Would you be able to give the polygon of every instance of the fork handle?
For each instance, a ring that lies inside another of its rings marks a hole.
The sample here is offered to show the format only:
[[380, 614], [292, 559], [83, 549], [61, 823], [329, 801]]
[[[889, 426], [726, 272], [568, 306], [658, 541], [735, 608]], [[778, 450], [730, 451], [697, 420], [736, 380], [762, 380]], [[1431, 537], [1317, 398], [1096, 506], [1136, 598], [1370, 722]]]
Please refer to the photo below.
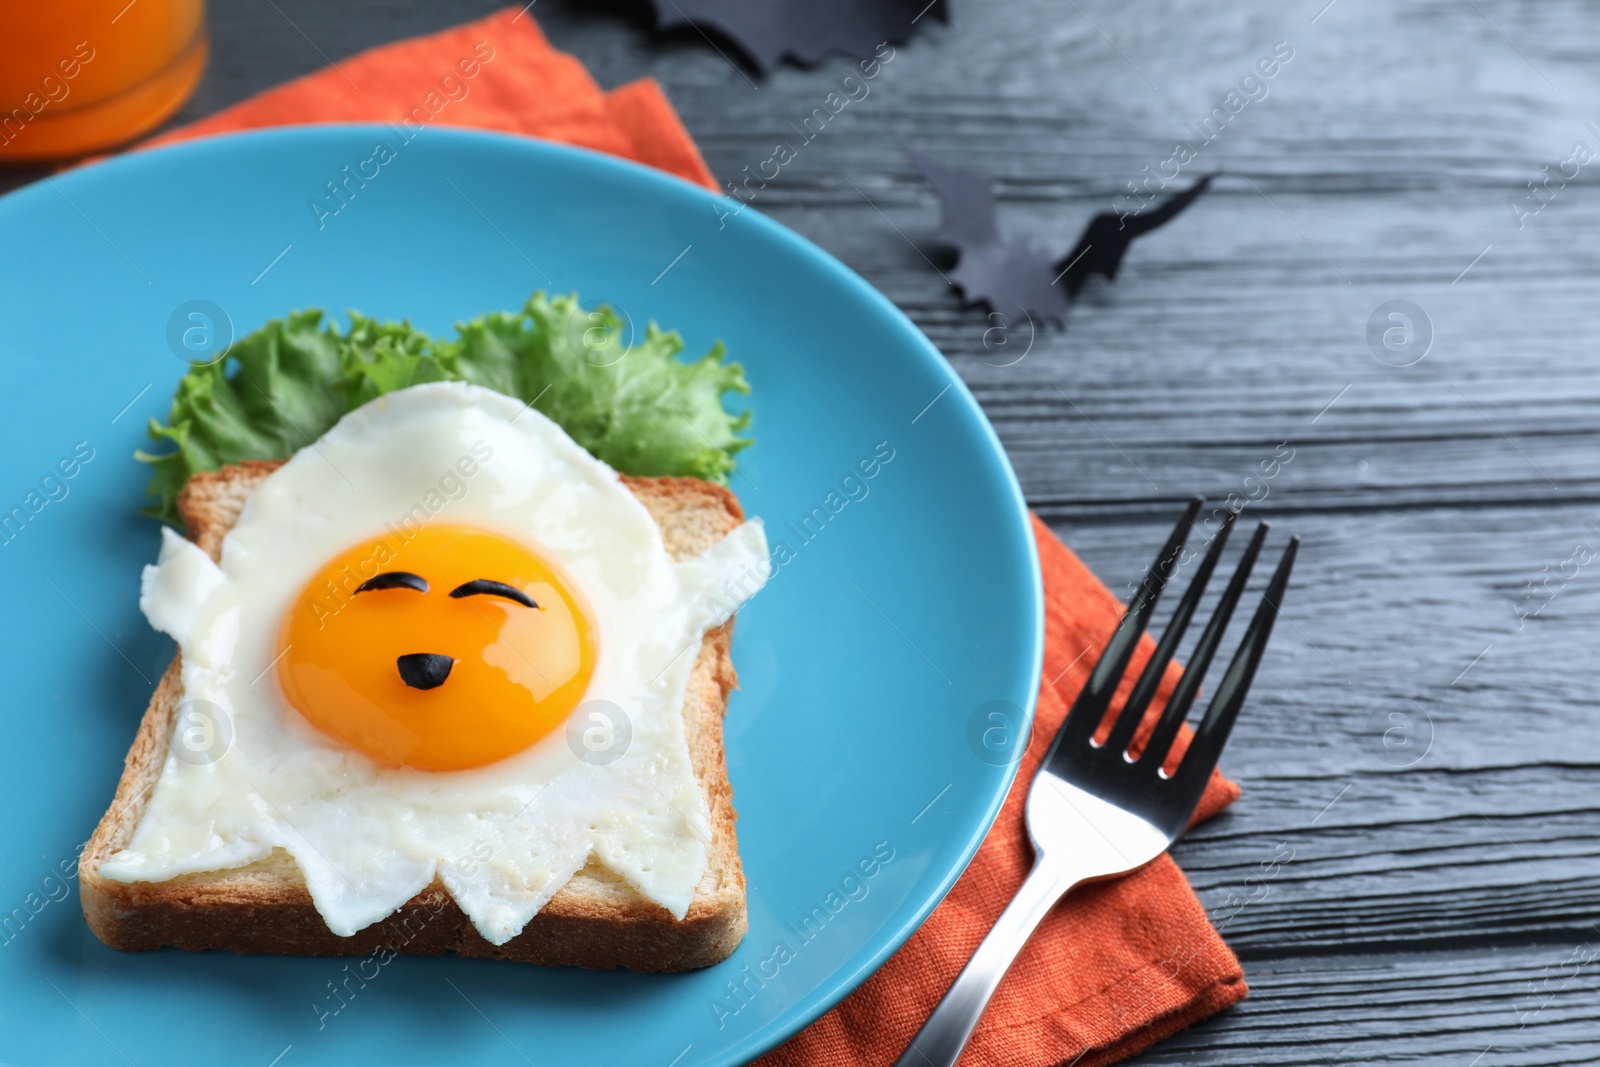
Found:
[[1040, 854], [1024, 883], [1002, 913], [959, 975], [893, 1067], [954, 1067], [989, 1000], [1025, 943], [1052, 906], [1080, 879]]

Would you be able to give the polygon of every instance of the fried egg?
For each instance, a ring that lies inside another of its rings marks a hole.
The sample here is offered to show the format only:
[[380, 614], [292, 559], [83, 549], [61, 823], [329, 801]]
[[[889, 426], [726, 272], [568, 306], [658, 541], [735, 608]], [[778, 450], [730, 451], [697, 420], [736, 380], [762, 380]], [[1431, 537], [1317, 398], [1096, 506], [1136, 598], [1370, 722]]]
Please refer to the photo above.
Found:
[[763, 585], [771, 572], [762, 525], [751, 519], [697, 558], [674, 562], [653, 518], [613, 472], [539, 412], [497, 392], [459, 383], [431, 383], [384, 395], [350, 414], [260, 483], [222, 543], [219, 561], [165, 529], [158, 563], [145, 569], [140, 604], [152, 625], [176, 639], [182, 655], [183, 701], [163, 769], [129, 845], [101, 864], [102, 877], [150, 882], [249, 865], [282, 848], [294, 859], [329, 930], [346, 937], [388, 916], [437, 878], [491, 944], [509, 941], [591, 857], [681, 920], [707, 863], [711, 813], [693, 773], [682, 714], [686, 687], [701, 640]]

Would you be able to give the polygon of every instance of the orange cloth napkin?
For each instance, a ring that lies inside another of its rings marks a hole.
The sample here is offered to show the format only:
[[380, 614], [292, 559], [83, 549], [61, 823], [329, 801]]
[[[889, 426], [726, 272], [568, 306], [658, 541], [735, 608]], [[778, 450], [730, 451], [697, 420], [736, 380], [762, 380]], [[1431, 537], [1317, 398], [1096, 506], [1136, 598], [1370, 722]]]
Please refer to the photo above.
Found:
[[[1132, 875], [1075, 891], [1047, 917], [999, 989], [962, 1062], [973, 1067], [1092, 1067], [1120, 1060], [1247, 995], [1242, 973], [1173, 860], [1164, 856]], [[154, 144], [239, 129], [312, 122], [360, 121], [477, 126], [577, 144], [652, 165], [721, 191], [656, 81], [646, 78], [604, 93], [575, 58], [551, 49], [530, 16], [510, 7], [471, 24], [373, 49], [148, 142]], [[1021, 883], [1032, 860], [1021, 815], [1027, 787], [1051, 739], [1121, 614], [1121, 603], [1035, 518], [1046, 608], [1045, 676], [1029, 746], [1002, 813], [968, 869], [920, 931], [872, 977], [824, 1017], [758, 1062], [763, 1067], [810, 1067], [817, 1064], [888, 1064], [903, 1049]], [[1238, 786], [1216, 774], [1208, 786], [1196, 820], [1214, 815], [1238, 796]], [[1181, 672], [1173, 665], [1133, 745], [1141, 746]], [[1146, 638], [1115, 706], [1119, 706], [1154, 644]], [[1175, 748], [1188, 746], [1186, 730]]]
[[[1238, 961], [1220, 938], [1175, 861], [1165, 855], [1131, 875], [1074, 890], [1046, 917], [996, 992], [961, 1061], [963, 1067], [1089, 1067], [1116, 1062], [1243, 998], [1248, 993]], [[1044, 675], [1028, 747], [1000, 815], [971, 864], [930, 918], [884, 966], [824, 1017], [761, 1060], [758, 1067], [808, 1067], [819, 1064], [891, 1064], [927, 1017], [1023, 881], [1033, 860], [1022, 812], [1033, 775], [1122, 613], [1122, 604], [1036, 516], [1033, 521], [1041, 564], [1045, 609]], [[1194, 821], [1211, 817], [1239, 796], [1239, 786], [1215, 773], [1208, 785]], [[1182, 672], [1174, 663], [1169, 669], [1130, 748], [1140, 751]], [[1145, 637], [1111, 707], [1114, 716], [1155, 646]], [[1187, 749], [1191, 734], [1186, 728], [1174, 744], [1168, 767]]]
[[336, 122], [392, 122], [413, 130], [435, 124], [489, 129], [569, 143], [644, 163], [722, 192], [656, 80], [646, 77], [604, 93], [576, 57], [552, 49], [530, 15], [509, 7], [484, 18], [428, 36], [403, 40], [358, 54], [144, 143], [153, 146], [195, 137], [261, 127]]

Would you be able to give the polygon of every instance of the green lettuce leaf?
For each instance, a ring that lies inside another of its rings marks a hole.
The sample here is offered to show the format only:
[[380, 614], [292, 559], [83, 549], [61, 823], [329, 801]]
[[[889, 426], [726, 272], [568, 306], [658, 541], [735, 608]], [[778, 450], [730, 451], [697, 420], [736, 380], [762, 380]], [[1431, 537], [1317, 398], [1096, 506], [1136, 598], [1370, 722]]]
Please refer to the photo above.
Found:
[[282, 459], [324, 434], [342, 415], [380, 395], [423, 382], [463, 380], [521, 399], [552, 419], [595, 456], [627, 475], [686, 475], [724, 483], [735, 466], [734, 455], [752, 442], [739, 434], [749, 426], [749, 411], [733, 416], [723, 407], [723, 394], [750, 392], [739, 363], [725, 362], [721, 343], [696, 362], [681, 361], [682, 339], [649, 324], [642, 339], [629, 338], [629, 327], [607, 306], [586, 310], [575, 297], [534, 294], [520, 312], [495, 312], [458, 325], [456, 337], [440, 341], [406, 323], [382, 322], [351, 312], [349, 328], [341, 332], [317, 310], [294, 312], [237, 341], [223, 361], [193, 368], [180, 380], [165, 424], [151, 420], [150, 438], [176, 446], [171, 451], [135, 455], [152, 466], [147, 514], [178, 526], [176, 496], [191, 474], [247, 459]]

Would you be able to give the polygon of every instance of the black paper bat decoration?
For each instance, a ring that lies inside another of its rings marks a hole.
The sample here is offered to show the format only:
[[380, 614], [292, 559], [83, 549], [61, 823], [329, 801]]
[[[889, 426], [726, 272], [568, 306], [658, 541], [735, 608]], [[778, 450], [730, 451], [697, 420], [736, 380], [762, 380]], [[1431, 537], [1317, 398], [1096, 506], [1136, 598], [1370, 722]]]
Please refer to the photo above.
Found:
[[830, 52], [841, 52], [858, 59], [871, 59], [880, 43], [898, 44], [908, 39], [922, 19], [933, 16], [948, 23], [947, 0], [727, 0], [649, 0], [656, 13], [658, 31], [690, 26], [701, 30], [714, 29], [736, 45], [763, 77], [786, 56], [802, 66], [814, 65]]
[[995, 312], [1005, 313], [1015, 307], [1063, 325], [1069, 305], [1092, 273], [1114, 279], [1132, 239], [1161, 226], [1181, 212], [1208, 187], [1214, 175], [1201, 176], [1193, 185], [1136, 214], [1096, 213], [1071, 252], [1058, 259], [1031, 242], [1002, 240], [999, 232], [995, 202], [988, 179], [978, 174], [934, 165], [902, 139], [901, 146], [935, 191], [941, 203], [941, 222], [936, 241], [957, 253], [956, 265], [946, 275], [967, 303], [982, 303]]

